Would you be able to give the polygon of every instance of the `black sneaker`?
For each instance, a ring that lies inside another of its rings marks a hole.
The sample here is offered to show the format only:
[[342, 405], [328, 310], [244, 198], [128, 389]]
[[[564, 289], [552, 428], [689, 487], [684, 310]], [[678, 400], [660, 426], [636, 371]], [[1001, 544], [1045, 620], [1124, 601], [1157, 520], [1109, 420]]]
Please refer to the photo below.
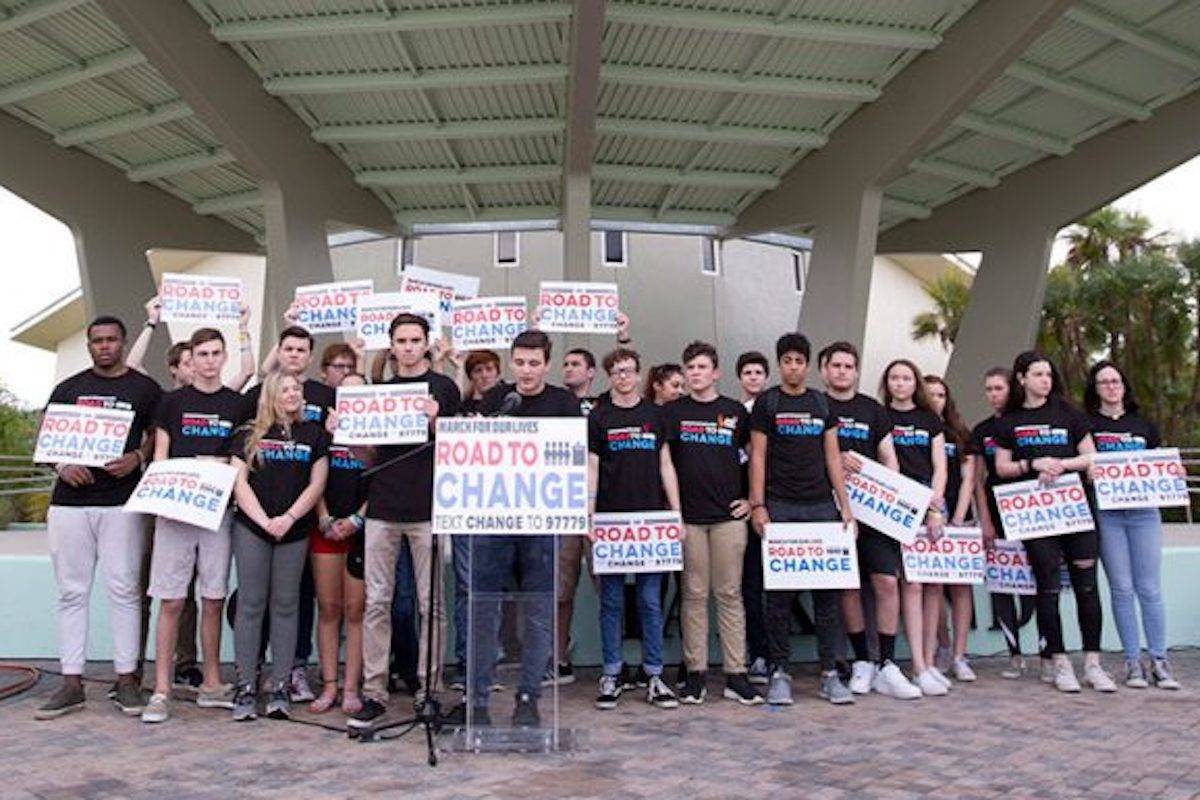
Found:
[[687, 674], [679, 696], [679, 701], [684, 704], [698, 705], [703, 703], [707, 695], [707, 691], [705, 683], [706, 674], [702, 673], [691, 672]]
[[[467, 707], [466, 703], [460, 703], [442, 717], [442, 724], [447, 727], [464, 728], [467, 724]], [[475, 727], [487, 727], [492, 726], [488, 706], [475, 706], [471, 712], [471, 724]]]
[[365, 698], [363, 702], [362, 708], [347, 719], [347, 726], [355, 728], [371, 728], [377, 720], [386, 713], [386, 706], [373, 698]]
[[678, 707], [679, 701], [673, 690], [658, 676], [648, 676], [647, 702], [658, 708], [667, 709], [673, 709]]
[[599, 689], [595, 704], [598, 709], [605, 710], [614, 709], [621, 695], [625, 688], [623, 682], [616, 676], [602, 675], [599, 680]]
[[512, 720], [513, 727], [526, 728], [540, 727], [540, 717], [536, 700], [528, 693], [522, 692], [517, 695]]
[[642, 665], [639, 665], [634, 674], [634, 685], [638, 688], [648, 688], [651, 678]]
[[202, 669], [195, 663], [183, 664], [175, 666], [173, 681], [173, 688], [185, 690], [194, 690], [199, 688], [203, 683], [204, 677]]
[[462, 692], [466, 692], [466, 683], [465, 672], [460, 668], [448, 668], [448, 674], [445, 680], [449, 690], [453, 691]]
[[290, 699], [291, 687], [286, 684], [280, 684], [273, 690], [266, 706], [265, 713], [269, 718], [279, 720], [287, 720], [291, 718]]
[[87, 704], [83, 686], [63, 684], [51, 696], [45, 703], [37, 708], [34, 714], [35, 719], [40, 720], [54, 719], [76, 711], [82, 710]]
[[389, 694], [402, 693], [410, 695], [415, 697], [421, 686], [420, 681], [416, 674], [402, 675], [398, 673], [390, 673], [388, 679], [388, 690]]
[[676, 679], [673, 685], [677, 689], [683, 689], [687, 684], [688, 678], [690, 674], [685, 664], [681, 663], [678, 668], [676, 675]]
[[734, 700], [743, 705], [758, 705], [766, 702], [762, 696], [749, 681], [745, 674], [726, 675], [726, 685], [723, 691], [723, 698]]
[[573, 684], [576, 680], [572, 664], [569, 662], [558, 664], [557, 669], [553, 663], [548, 665], [540, 684], [543, 688], [557, 685], [561, 686]]
[[835, 668], [842, 683], [848, 685], [853, 675], [853, 670], [851, 665], [844, 660], [837, 660], [835, 664]]
[[131, 681], [119, 681], [113, 701], [126, 716], [140, 716], [145, 708], [147, 697], [139, 684]]

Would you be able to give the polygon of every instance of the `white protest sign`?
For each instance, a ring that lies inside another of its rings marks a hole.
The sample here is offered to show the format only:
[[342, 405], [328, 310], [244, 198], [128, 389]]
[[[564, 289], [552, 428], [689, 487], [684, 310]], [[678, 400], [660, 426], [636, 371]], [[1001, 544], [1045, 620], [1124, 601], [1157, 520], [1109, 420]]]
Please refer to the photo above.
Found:
[[992, 489], [1001, 518], [1006, 537], [1021, 540], [1052, 536], [1094, 529], [1094, 523], [1083, 486], [1078, 472], [1061, 475], [1053, 484], [1043, 485], [1037, 479], [997, 485]]
[[587, 503], [587, 461], [586, 420], [582, 418], [439, 417], [434, 458], [433, 532], [463, 534], [583, 534], [589, 530]]
[[218, 530], [231, 497], [233, 484], [237, 474], [237, 468], [221, 462], [191, 458], [175, 458], [151, 463], [124, 507], [123, 511], [151, 514], [190, 524], [213, 531]]
[[198, 323], [210, 326], [238, 323], [245, 295], [242, 280], [237, 278], [174, 273], [163, 273], [159, 293], [162, 322]]
[[949, 584], [980, 584], [984, 582], [985, 558], [981, 529], [977, 527], [961, 527], [945, 526], [941, 535], [936, 541], [930, 538], [926, 528], [922, 527], [916, 539], [910, 544], [902, 544], [902, 557], [906, 581], [914, 583]]
[[457, 352], [484, 349], [508, 349], [516, 336], [527, 328], [527, 316], [525, 298], [517, 296], [472, 299], [455, 302], [450, 313], [449, 322], [452, 345]]
[[903, 543], [912, 543], [923, 523], [932, 495], [930, 488], [861, 455], [862, 467], [858, 472], [845, 472], [845, 481], [852, 514], [857, 521]]
[[1023, 544], [1019, 541], [1012, 540], [996, 539], [993, 543], [993, 548], [985, 553], [985, 583], [988, 593], [1034, 596], [1037, 592], [1034, 574]]
[[455, 300], [473, 299], [478, 296], [480, 279], [476, 276], [458, 274], [412, 265], [408, 265], [403, 271], [400, 287], [400, 292], [430, 293], [438, 298], [442, 315], [449, 315]]
[[1188, 506], [1189, 498], [1186, 474], [1178, 448], [1161, 448], [1149, 450], [1098, 452], [1093, 457], [1096, 473], [1093, 482], [1098, 508], [1102, 510]]
[[358, 299], [373, 294], [373, 280], [360, 280], [318, 284], [297, 287], [295, 291], [295, 302], [299, 307], [297, 323], [312, 333], [331, 333], [355, 330], [356, 322], [355, 309]]
[[618, 285], [612, 283], [544, 282], [540, 284], [538, 301], [539, 317], [536, 327], [545, 332], [613, 334], [617, 333], [617, 315], [619, 311]]
[[121, 456], [125, 451], [126, 442], [135, 416], [134, 411], [125, 409], [111, 409], [95, 406], [52, 403], [46, 407], [37, 439], [33, 461], [37, 463], [68, 464], [100, 467]]
[[859, 589], [859, 572], [854, 529], [844, 529], [841, 522], [822, 523], [769, 523], [766, 527], [762, 551], [764, 587], [768, 590]]
[[428, 383], [394, 383], [338, 387], [336, 397], [337, 424], [333, 434], [333, 441], [338, 444], [355, 445], [417, 444], [428, 441], [429, 421], [423, 407], [429, 396]]
[[392, 320], [400, 313], [409, 313], [424, 317], [429, 323], [429, 342], [437, 341], [441, 334], [441, 312], [437, 298], [429, 294], [392, 292], [388, 293], [377, 293], [360, 297], [355, 307], [356, 336], [364, 341], [367, 350], [377, 350], [388, 349], [391, 345], [389, 331]]
[[683, 570], [683, 528], [680, 513], [670, 511], [647, 511], [643, 512], [611, 512], [594, 514], [592, 528], [595, 539], [592, 544], [594, 574], [655, 573]]

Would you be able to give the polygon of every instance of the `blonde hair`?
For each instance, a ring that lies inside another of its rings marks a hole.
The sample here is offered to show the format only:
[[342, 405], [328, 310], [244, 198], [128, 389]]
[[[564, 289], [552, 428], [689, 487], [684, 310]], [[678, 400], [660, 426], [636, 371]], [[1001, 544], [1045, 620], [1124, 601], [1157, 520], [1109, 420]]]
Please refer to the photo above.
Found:
[[303, 384], [299, 378], [276, 370], [267, 375], [263, 380], [255, 417], [247, 423], [250, 433], [246, 440], [245, 459], [250, 468], [254, 469], [262, 466], [260, 443], [272, 426], [278, 425], [288, 430], [292, 424], [301, 421], [301, 409], [292, 415], [281, 414], [278, 408], [284, 381], [289, 380], [295, 381], [302, 389]]

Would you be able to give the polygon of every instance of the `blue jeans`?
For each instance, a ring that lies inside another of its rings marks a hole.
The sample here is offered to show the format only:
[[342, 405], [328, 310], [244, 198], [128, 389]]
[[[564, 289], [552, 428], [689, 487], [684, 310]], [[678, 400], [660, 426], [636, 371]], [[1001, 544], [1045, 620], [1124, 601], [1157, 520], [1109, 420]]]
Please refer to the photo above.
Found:
[[417, 595], [411, 555], [407, 541], [403, 541], [399, 548], [395, 571], [395, 588], [392, 605], [391, 671], [404, 679], [418, 675], [419, 640], [417, 634]]
[[[663, 613], [661, 603], [661, 589], [664, 573], [638, 573], [636, 577], [637, 611], [642, 631], [642, 665], [648, 675], [662, 675], [663, 634]], [[619, 675], [623, 664], [622, 649], [622, 632], [624, 613], [625, 574], [600, 575], [600, 621], [602, 645], [603, 671], [605, 675]]]
[[1135, 596], [1140, 607], [1148, 651], [1153, 658], [1166, 658], [1166, 621], [1161, 589], [1162, 532], [1160, 515], [1157, 509], [1100, 510], [1097, 515], [1102, 563], [1109, 581], [1113, 613], [1126, 658], [1132, 660], [1140, 657], [1140, 644]]
[[474, 608], [471, 629], [473, 648], [471, 653], [470, 702], [477, 707], [487, 706], [498, 650], [502, 600], [505, 593], [511, 592], [513, 574], [519, 573], [518, 597], [524, 608], [524, 629], [520, 676], [517, 691], [536, 698], [540, 696], [540, 684], [548, 665], [552, 650], [555, 591], [556, 541], [554, 536], [532, 535], [495, 536], [469, 536], [469, 569]]

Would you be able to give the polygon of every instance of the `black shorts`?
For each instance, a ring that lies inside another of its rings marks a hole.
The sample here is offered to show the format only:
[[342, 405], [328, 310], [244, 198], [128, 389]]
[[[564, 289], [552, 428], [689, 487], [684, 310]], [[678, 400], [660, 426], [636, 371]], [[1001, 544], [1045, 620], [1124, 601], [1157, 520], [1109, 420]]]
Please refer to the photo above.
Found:
[[868, 575], [873, 574], [890, 575], [898, 578], [901, 573], [902, 560], [900, 542], [881, 533], [873, 528], [859, 524], [856, 542], [861, 573]]
[[359, 580], [364, 580], [365, 572], [365, 536], [363, 531], [359, 531], [352, 537], [346, 559], [346, 569], [350, 576]]

